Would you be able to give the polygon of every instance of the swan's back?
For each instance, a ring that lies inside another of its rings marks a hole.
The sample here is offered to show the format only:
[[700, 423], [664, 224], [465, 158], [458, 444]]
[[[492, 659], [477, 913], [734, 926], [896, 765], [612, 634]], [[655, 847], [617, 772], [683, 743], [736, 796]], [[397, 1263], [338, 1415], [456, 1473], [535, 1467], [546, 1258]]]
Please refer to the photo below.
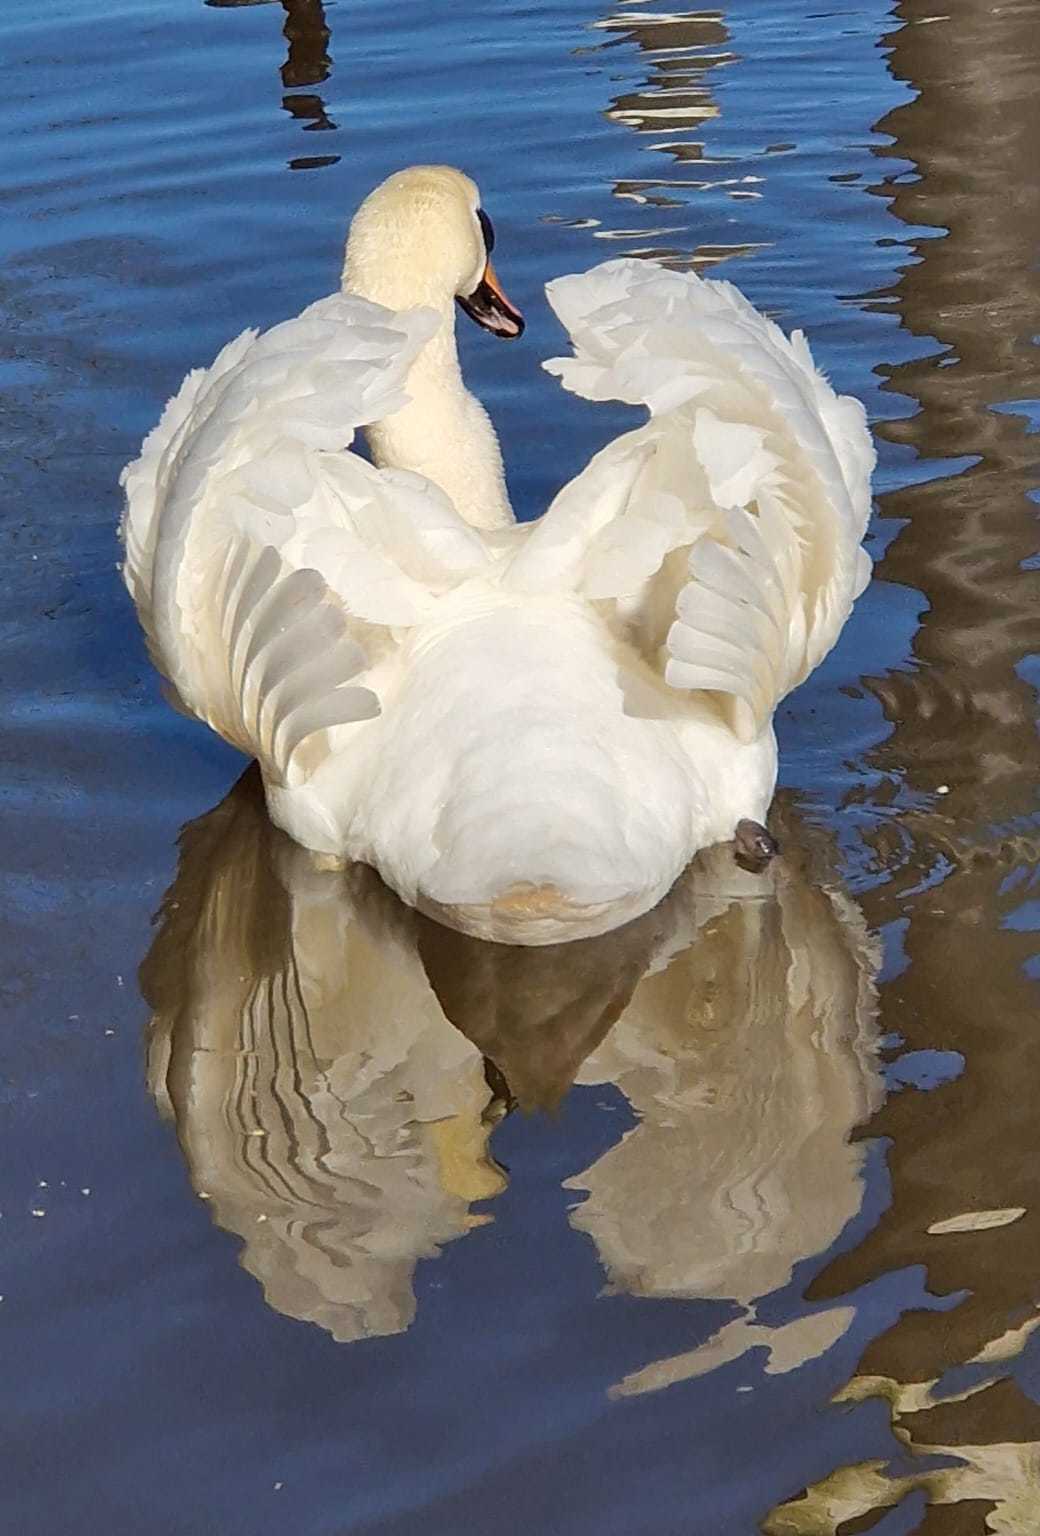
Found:
[[575, 393], [646, 405], [650, 420], [597, 454], [535, 525], [491, 533], [467, 524], [439, 487], [415, 473], [374, 467], [348, 451], [356, 427], [399, 412], [411, 366], [444, 320], [421, 309], [398, 314], [340, 293], [261, 336], [249, 331], [225, 348], [210, 369], [190, 374], [125, 475], [125, 573], [154, 657], [184, 707], [260, 762], [273, 817], [307, 847], [372, 863], [400, 895], [480, 931], [532, 943], [599, 929], [648, 909], [698, 849], [732, 837], [739, 821], [764, 822], [776, 779], [772, 711], [833, 645], [870, 570], [860, 543], [869, 513], [873, 451], [861, 406], [831, 390], [798, 332], [789, 340], [730, 286], [628, 260], [550, 284], [549, 298], [571, 334], [575, 356], [546, 365]]

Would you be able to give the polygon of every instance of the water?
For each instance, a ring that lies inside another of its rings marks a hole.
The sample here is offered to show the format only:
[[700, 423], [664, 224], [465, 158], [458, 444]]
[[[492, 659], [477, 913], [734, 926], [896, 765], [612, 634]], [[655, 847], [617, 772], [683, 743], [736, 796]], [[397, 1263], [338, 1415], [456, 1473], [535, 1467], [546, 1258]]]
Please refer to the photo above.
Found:
[[[1037, 294], [1040, 17], [1033, 1], [817, 5], [741, 0], [723, 11], [666, 14], [639, 3], [488, 4], [476, 10], [299, 3], [206, 7], [191, 0], [56, 1], [0, 17], [3, 355], [2, 831], [5, 1148], [0, 1180], [5, 1509], [10, 1530], [168, 1536], [477, 1531], [579, 1533], [1034, 1533], [1040, 1516], [1038, 1373], [1037, 942]], [[804, 325], [832, 378], [867, 402], [881, 450], [874, 581], [831, 659], [781, 711], [783, 864], [756, 881], [710, 858], [663, 908], [613, 940], [523, 956], [483, 948], [409, 916], [366, 877], [315, 877], [267, 826], [238, 757], [163, 705], [115, 569], [116, 474], [184, 372], [244, 325], [271, 323], [333, 286], [348, 213], [381, 175], [418, 158], [464, 163], [497, 222], [501, 275], [530, 322], [517, 349], [464, 333], [465, 365], [500, 426], [515, 502], [530, 517], [622, 419], [561, 394], [537, 366], [560, 342], [539, 291], [547, 278], [623, 251], [719, 268], [787, 326]]]

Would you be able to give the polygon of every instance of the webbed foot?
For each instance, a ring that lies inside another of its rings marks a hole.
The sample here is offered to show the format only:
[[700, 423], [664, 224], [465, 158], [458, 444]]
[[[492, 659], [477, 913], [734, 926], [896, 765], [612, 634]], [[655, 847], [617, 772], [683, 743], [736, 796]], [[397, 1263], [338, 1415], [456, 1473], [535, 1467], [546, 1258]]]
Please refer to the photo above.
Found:
[[756, 871], [762, 869], [779, 851], [779, 844], [764, 826], [750, 819], [742, 819], [736, 826], [734, 837], [737, 861]]

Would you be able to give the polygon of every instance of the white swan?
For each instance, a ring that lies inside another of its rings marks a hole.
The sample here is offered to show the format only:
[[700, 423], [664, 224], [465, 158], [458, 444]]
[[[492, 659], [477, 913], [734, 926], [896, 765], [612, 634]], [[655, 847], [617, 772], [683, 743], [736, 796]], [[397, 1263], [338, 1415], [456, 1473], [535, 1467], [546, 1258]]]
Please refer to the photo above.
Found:
[[[873, 452], [861, 405], [832, 391], [798, 332], [789, 340], [729, 285], [627, 259], [550, 283], [547, 296], [572, 338], [575, 357], [545, 364], [574, 393], [646, 405], [650, 420], [598, 453], [534, 524], [515, 525], [493, 426], [461, 380], [454, 339], [455, 300], [499, 335], [523, 329], [490, 268], [491, 227], [472, 181], [449, 167], [416, 167], [394, 175], [363, 202], [349, 230], [342, 290], [261, 336], [250, 330], [224, 348], [210, 368], [190, 374], [125, 474], [125, 575], [155, 659], [183, 706], [260, 762], [272, 819], [313, 851], [372, 863], [405, 900], [482, 935], [534, 944], [599, 931], [653, 906], [697, 850], [740, 834], [753, 850], [769, 851], [763, 824], [775, 784], [774, 706], [831, 648], [871, 568], [860, 542], [868, 518]], [[364, 426], [375, 463], [344, 451]]]

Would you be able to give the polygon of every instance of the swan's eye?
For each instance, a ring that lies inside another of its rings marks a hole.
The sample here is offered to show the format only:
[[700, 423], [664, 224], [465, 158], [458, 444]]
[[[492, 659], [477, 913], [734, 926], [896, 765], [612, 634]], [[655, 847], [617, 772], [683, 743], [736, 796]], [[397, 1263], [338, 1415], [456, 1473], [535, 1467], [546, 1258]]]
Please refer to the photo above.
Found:
[[493, 226], [489, 217], [482, 208], [478, 208], [476, 212], [483, 236], [487, 255], [490, 256], [494, 248], [495, 242], [495, 235]]

